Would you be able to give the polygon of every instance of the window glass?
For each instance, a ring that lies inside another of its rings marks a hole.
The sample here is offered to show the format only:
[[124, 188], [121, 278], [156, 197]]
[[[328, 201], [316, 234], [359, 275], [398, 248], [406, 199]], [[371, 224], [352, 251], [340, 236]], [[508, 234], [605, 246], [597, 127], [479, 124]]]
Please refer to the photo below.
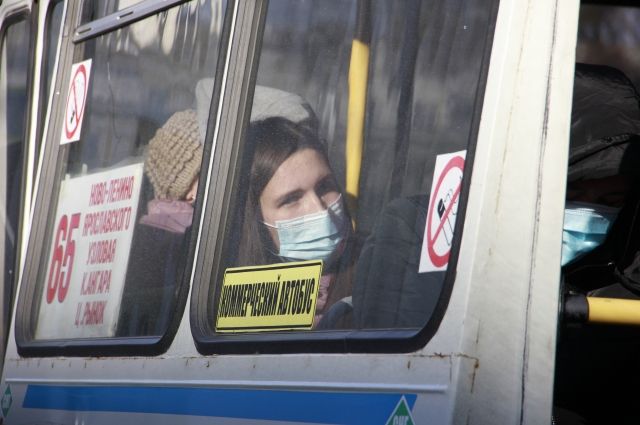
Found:
[[44, 76], [42, 83], [42, 92], [41, 105], [45, 105], [40, 108], [39, 136], [36, 140], [36, 152], [39, 153], [43, 134], [45, 117], [47, 112], [46, 105], [48, 105], [52, 83], [53, 73], [57, 54], [64, 7], [64, 1], [55, 2], [49, 12], [46, 30], [45, 41], [44, 60], [43, 64]]
[[590, 5], [585, 4], [580, 6], [580, 16], [576, 54], [576, 61], [580, 63], [596, 64], [612, 66], [623, 71], [636, 87], [640, 87], [640, 61], [637, 54], [640, 43], [640, 34], [637, 29], [637, 23], [640, 18], [640, 9], [633, 7]]
[[44, 87], [45, 101], [48, 101], [52, 81], [51, 81], [53, 73], [60, 35], [60, 31], [62, 22], [62, 15], [64, 7], [64, 3], [61, 1], [54, 4], [50, 12], [46, 35], [46, 44], [44, 70], [45, 72]]
[[22, 20], [11, 25], [7, 28], [2, 41], [2, 51], [0, 61], [0, 166], [3, 176], [0, 186], [0, 221], [4, 227], [1, 233], [0, 248], [3, 252], [0, 256], [0, 263], [4, 272], [2, 323], [8, 325], [9, 321], [17, 259], [22, 191], [21, 187], [26, 129], [26, 120], [28, 104], [28, 72], [30, 37], [30, 29], [27, 21]]
[[[332, 0], [310, 2], [271, 0], [268, 9], [251, 112], [229, 216], [223, 253], [225, 263], [214, 277], [208, 305], [208, 322], [214, 332], [222, 333], [334, 329], [420, 329], [429, 322], [439, 301], [446, 302], [443, 289], [453, 242], [465, 164], [469, 143], [474, 143], [474, 112], [481, 89], [483, 56], [491, 35], [492, 6], [485, 1], [409, 1], [405, 2]], [[363, 149], [356, 147], [361, 133]]]
[[31, 324], [33, 337], [38, 340], [85, 338], [90, 337], [159, 336], [165, 333], [182, 293], [198, 178], [203, 150], [204, 128], [197, 122], [195, 89], [199, 81], [214, 75], [224, 8], [222, 0], [190, 2], [77, 45], [67, 91], [61, 96], [64, 119], [59, 136], [63, 168], [55, 187], [49, 217], [49, 229], [38, 274], [37, 307]]

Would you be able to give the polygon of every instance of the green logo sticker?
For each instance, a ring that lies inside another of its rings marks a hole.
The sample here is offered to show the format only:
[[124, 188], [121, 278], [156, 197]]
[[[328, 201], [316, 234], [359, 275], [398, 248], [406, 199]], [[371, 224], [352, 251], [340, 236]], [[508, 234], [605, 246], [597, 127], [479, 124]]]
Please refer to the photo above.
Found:
[[4, 417], [6, 417], [7, 416], [11, 406], [12, 402], [12, 395], [10, 387], [8, 384], [0, 402], [2, 411]]
[[386, 423], [386, 425], [415, 425], [412, 417], [411, 412], [404, 396], [402, 396], [390, 417]]

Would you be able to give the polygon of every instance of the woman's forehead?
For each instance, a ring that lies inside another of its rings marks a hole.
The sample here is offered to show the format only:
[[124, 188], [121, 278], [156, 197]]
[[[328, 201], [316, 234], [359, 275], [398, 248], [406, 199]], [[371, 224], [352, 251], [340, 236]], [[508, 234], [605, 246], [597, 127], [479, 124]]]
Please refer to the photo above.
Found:
[[287, 193], [293, 190], [303, 189], [315, 186], [318, 180], [330, 175], [331, 171], [323, 155], [314, 149], [309, 148], [305, 148], [294, 153], [287, 158], [276, 170], [272, 178], [267, 184], [263, 193], [269, 193], [276, 196]]

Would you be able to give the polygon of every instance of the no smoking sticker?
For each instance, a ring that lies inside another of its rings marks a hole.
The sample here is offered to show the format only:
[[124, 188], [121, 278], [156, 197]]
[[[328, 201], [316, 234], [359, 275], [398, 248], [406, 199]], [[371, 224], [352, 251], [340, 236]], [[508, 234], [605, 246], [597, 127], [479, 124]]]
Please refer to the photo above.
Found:
[[71, 78], [65, 108], [65, 115], [60, 144], [62, 144], [78, 141], [80, 138], [81, 129], [84, 116], [89, 84], [92, 59], [87, 60], [79, 63], [73, 64], [71, 72]]
[[439, 155], [436, 159], [427, 215], [427, 219], [419, 267], [419, 272], [443, 271], [447, 268], [453, 237], [458, 208], [466, 151], [462, 151], [454, 153]]

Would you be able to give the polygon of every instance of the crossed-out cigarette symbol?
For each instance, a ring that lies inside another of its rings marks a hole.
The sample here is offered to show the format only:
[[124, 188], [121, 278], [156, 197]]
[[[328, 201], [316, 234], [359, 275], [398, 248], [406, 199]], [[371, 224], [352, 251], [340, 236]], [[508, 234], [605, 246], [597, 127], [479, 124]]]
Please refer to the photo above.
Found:
[[[448, 246], [452, 246], [451, 245], [453, 238], [454, 225], [457, 212], [457, 207], [454, 206], [451, 210], [449, 214], [444, 218], [445, 222], [442, 225], [442, 231]], [[445, 213], [452, 202], [458, 203], [458, 197], [452, 200], [453, 194], [454, 196], [454, 192], [451, 188], [446, 194], [445, 197], [438, 200], [437, 209], [438, 217], [442, 220]]]
[[437, 172], [437, 180], [432, 190], [431, 199], [427, 215], [426, 233], [424, 246], [430, 263], [437, 268], [441, 268], [447, 265], [453, 239], [453, 234], [457, 212], [458, 201], [461, 190], [462, 174], [464, 166], [464, 160], [462, 156], [456, 155], [449, 160], [441, 171]]
[[86, 101], [87, 87], [87, 71], [83, 63], [80, 65], [73, 76], [67, 100], [67, 108], [68, 122], [65, 123], [65, 130], [67, 139], [71, 139], [76, 133], [80, 125]]

